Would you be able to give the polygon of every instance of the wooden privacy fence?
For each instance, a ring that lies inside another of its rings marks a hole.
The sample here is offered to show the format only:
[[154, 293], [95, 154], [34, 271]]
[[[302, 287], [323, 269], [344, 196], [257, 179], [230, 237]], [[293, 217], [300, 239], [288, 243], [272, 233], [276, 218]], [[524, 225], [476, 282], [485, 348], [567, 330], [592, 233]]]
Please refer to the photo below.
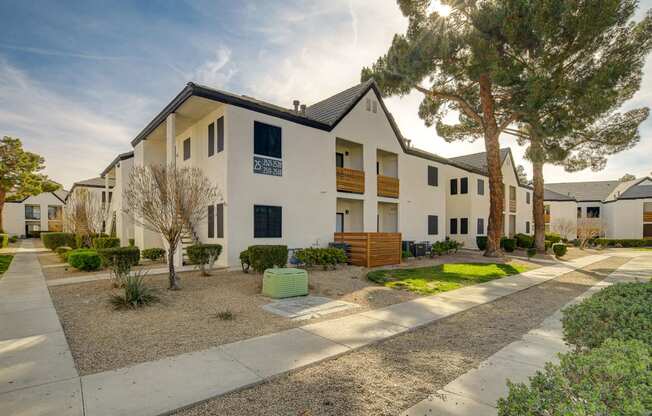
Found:
[[402, 238], [401, 233], [363, 232], [343, 232], [341, 233], [335, 233], [334, 238], [335, 242], [348, 244], [350, 246], [348, 252], [350, 263], [357, 266], [372, 267], [386, 265], [400, 264], [401, 260], [401, 244]]

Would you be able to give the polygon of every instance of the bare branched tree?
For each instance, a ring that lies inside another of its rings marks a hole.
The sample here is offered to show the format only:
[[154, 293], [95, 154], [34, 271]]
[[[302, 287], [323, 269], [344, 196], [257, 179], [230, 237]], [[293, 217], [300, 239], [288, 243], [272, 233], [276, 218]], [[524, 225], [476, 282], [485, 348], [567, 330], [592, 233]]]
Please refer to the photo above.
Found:
[[583, 218], [577, 220], [577, 238], [579, 241], [579, 245], [580, 249], [584, 249], [589, 241], [600, 236], [602, 232], [602, 225], [599, 219], [593, 218]]
[[134, 167], [130, 176], [129, 186], [123, 192], [125, 211], [132, 216], [135, 222], [148, 230], [159, 233], [166, 242], [168, 251], [169, 279], [169, 289], [176, 290], [180, 288], [174, 265], [174, 254], [178, 247], [185, 230], [193, 230], [207, 215], [207, 206], [217, 199], [219, 192], [199, 168], [187, 167], [179, 168], [172, 166], [165, 167], [156, 165], [141, 167]]
[[82, 188], [76, 188], [68, 198], [64, 210], [64, 226], [66, 230], [73, 233], [80, 238], [83, 244], [90, 247], [92, 243], [92, 237], [99, 234], [103, 231], [102, 226], [106, 213], [99, 198], [93, 195], [88, 189]]
[[569, 238], [576, 234], [576, 224], [571, 220], [567, 218], [561, 218], [554, 221], [552, 225], [552, 230], [558, 234], [562, 237], [566, 239], [571, 239]]

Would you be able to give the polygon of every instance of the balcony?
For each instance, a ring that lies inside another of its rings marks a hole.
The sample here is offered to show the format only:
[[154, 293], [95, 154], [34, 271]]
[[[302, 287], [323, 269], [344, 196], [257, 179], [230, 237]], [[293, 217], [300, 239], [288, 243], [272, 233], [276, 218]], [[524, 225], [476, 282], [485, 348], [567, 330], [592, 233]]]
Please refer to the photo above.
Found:
[[365, 191], [365, 175], [364, 171], [349, 168], [337, 167], [336, 170], [336, 183], [337, 191], [363, 194]]
[[544, 222], [545, 224], [549, 224], [550, 222], [550, 214], [544, 214]]
[[652, 211], [650, 212], [644, 212], [643, 215], [643, 222], [652, 222]]
[[382, 197], [399, 198], [399, 179], [393, 177], [378, 175], [377, 178], [377, 195]]

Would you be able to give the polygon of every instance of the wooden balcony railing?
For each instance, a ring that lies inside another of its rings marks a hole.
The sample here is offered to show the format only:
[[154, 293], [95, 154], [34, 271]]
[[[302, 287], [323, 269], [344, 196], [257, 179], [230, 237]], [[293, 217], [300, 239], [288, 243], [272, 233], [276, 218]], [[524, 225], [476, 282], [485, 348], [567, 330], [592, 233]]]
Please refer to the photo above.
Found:
[[550, 222], [550, 214], [544, 214], [544, 224], [549, 224]]
[[652, 222], [652, 212], [644, 212], [643, 215], [643, 222]]
[[336, 167], [336, 181], [337, 191], [356, 193], [360, 193], [361, 194], [365, 192], [365, 175], [364, 171], [346, 168]]
[[399, 179], [392, 177], [377, 175], [377, 195], [384, 197], [399, 198]]
[[516, 205], [516, 200], [509, 200], [509, 211], [513, 213], [516, 212], [516, 208], [517, 204]]

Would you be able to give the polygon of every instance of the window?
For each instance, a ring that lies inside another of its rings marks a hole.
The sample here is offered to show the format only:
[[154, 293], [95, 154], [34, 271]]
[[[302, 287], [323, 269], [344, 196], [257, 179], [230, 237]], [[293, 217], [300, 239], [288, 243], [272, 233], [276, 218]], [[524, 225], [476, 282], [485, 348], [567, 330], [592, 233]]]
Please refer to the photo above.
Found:
[[526, 234], [529, 234], [530, 232], [530, 222], [528, 221], [526, 221], [525, 226], [525, 230]]
[[208, 127], [208, 156], [210, 157], [214, 155], [215, 151], [215, 127], [214, 123], [211, 123]]
[[457, 193], [457, 179], [451, 179], [450, 182], [450, 194], [452, 195], [456, 195]]
[[481, 235], [485, 234], [484, 229], [484, 218], [478, 218], [477, 221], [477, 235]]
[[509, 197], [510, 201], [516, 201], [516, 188], [513, 186], [509, 186]]
[[269, 125], [259, 122], [254, 122], [254, 153], [258, 155], [267, 156], [282, 159], [281, 136], [281, 128]]
[[254, 238], [280, 238], [282, 234], [282, 207], [272, 206], [254, 205]]
[[224, 149], [224, 117], [220, 117], [217, 121], [217, 152], [219, 153], [223, 151]]
[[48, 206], [48, 220], [61, 220], [62, 218], [62, 207], [58, 206]]
[[216, 210], [216, 226], [217, 228], [216, 233], [216, 237], [219, 238], [224, 238], [224, 204], [219, 204], [215, 206]]
[[460, 179], [460, 193], [463, 194], [467, 194], [468, 192], [468, 178], [466, 177]]
[[450, 221], [450, 234], [457, 234], [457, 219], [455, 218], [451, 218]]
[[577, 207], [577, 218], [582, 218], [582, 209], [581, 207]]
[[344, 157], [343, 153], [336, 153], [336, 167], [343, 168], [344, 162]]
[[188, 138], [183, 141], [183, 159], [184, 161], [190, 159], [191, 155], [191, 140], [192, 139]]
[[468, 218], [461, 218], [460, 221], [460, 234], [464, 235], [468, 234]]
[[207, 220], [208, 234], [208, 238], [214, 238], [215, 234], [215, 208], [213, 205], [209, 205], [208, 208]]
[[526, 192], [526, 204], [530, 204], [531, 202], [531, 197], [529, 192]]
[[438, 186], [438, 168], [433, 166], [428, 166], [428, 172], [427, 170], [428, 178], [428, 185], [431, 186]]
[[600, 218], [600, 207], [587, 207], [587, 218]]
[[428, 215], [428, 235], [437, 235], [438, 233], [438, 216], [436, 215]]
[[484, 189], [484, 180], [482, 179], [478, 179], [477, 182], [477, 194], [479, 195], [483, 195], [485, 194]]
[[30, 220], [40, 220], [41, 216], [40, 215], [40, 206], [36, 205], [26, 205], [25, 208], [25, 219]]
[[377, 103], [378, 102], [374, 101], [372, 103], [372, 111], [373, 113], [377, 113]]

